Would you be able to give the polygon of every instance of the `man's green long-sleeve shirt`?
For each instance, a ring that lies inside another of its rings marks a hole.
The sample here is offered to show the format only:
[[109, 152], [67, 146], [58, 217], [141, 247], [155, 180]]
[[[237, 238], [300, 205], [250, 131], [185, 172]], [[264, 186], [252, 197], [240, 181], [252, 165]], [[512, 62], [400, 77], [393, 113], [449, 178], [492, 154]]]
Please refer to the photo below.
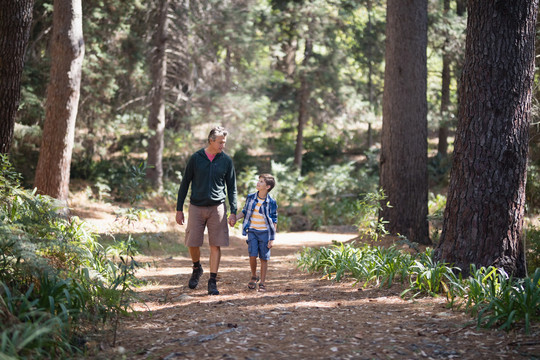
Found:
[[231, 214], [237, 214], [237, 200], [236, 177], [235, 171], [232, 159], [225, 153], [218, 153], [212, 161], [209, 160], [203, 148], [193, 154], [188, 161], [178, 193], [177, 204], [176, 211], [183, 211], [183, 207], [188, 191], [189, 186], [191, 183], [191, 193], [190, 200], [191, 204], [198, 206], [209, 206], [222, 204], [228, 196]]

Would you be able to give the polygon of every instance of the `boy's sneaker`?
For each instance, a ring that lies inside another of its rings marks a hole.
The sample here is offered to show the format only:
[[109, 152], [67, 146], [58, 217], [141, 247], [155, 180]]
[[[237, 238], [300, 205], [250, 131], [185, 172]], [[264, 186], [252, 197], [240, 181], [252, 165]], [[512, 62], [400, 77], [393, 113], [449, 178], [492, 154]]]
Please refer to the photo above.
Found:
[[217, 288], [216, 279], [214, 279], [210, 278], [208, 282], [208, 294], [211, 295], [219, 295], [219, 292]]
[[190, 279], [188, 285], [190, 289], [194, 289], [197, 287], [200, 277], [203, 273], [203, 269], [202, 266], [198, 266], [200, 267], [193, 267], [193, 271]]

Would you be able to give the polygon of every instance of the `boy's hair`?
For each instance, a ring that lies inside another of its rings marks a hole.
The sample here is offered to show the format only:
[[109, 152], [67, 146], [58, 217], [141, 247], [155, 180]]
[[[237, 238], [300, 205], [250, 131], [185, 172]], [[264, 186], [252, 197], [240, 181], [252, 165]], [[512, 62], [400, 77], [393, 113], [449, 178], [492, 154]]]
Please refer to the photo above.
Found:
[[212, 129], [211, 130], [208, 136], [208, 141], [210, 144], [210, 141], [215, 141], [217, 136], [222, 136], [226, 137], [228, 133], [226, 129], [225, 128], [220, 126], [217, 126]]
[[270, 174], [264, 173], [266, 174], [261, 174], [260, 173], [259, 178], [262, 178], [267, 186], [271, 186], [270, 187], [268, 190], [269, 193], [274, 187], [276, 182], [275, 181], [274, 177]]

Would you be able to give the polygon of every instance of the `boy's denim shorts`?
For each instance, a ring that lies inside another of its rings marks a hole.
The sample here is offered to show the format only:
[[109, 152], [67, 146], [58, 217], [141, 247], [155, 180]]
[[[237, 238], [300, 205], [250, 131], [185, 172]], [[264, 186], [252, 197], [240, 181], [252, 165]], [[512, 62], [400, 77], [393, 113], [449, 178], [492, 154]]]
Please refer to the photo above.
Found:
[[247, 240], [249, 256], [252, 257], [258, 257], [263, 260], [269, 260], [271, 252], [269, 248], [268, 249], [268, 244], [269, 240], [268, 231], [259, 231], [250, 229], [248, 232], [248, 238]]

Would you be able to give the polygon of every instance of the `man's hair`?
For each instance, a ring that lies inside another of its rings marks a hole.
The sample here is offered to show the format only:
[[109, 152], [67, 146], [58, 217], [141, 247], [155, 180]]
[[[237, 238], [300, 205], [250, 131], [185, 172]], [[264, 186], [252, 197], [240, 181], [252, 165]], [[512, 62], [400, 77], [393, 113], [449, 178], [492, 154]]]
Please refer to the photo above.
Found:
[[267, 186], [271, 186], [270, 187], [268, 190], [269, 193], [274, 187], [276, 182], [275, 181], [274, 177], [270, 174], [264, 173], [266, 174], [261, 174], [260, 173], [259, 178], [262, 178]]
[[208, 142], [217, 140], [216, 139], [216, 137], [221, 136], [226, 137], [228, 133], [226, 129], [225, 128], [220, 126], [215, 126], [210, 132], [208, 136]]

